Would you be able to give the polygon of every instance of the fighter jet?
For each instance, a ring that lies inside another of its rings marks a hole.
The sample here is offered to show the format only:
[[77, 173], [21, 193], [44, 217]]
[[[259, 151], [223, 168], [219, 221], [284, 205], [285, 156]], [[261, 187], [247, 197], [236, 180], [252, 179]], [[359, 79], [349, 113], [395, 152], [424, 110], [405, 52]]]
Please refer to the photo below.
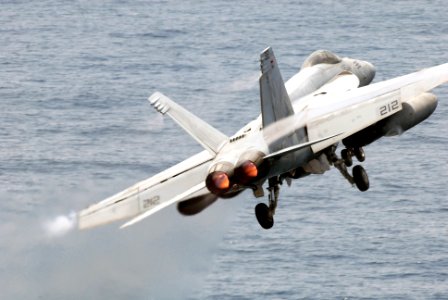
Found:
[[262, 228], [268, 229], [273, 226], [281, 186], [285, 181], [289, 186], [293, 180], [312, 174], [322, 174], [332, 167], [336, 167], [349, 183], [363, 192], [369, 190], [369, 180], [365, 169], [360, 165], [352, 166], [354, 158], [362, 163], [365, 159], [363, 148], [381, 137], [398, 135], [423, 121], [433, 113], [437, 105], [437, 97], [428, 91], [448, 81], [448, 63], [370, 85], [375, 75], [375, 67], [367, 61], [340, 57], [330, 51], [320, 50], [313, 53], [305, 61], [298, 72], [284, 84], [273, 50], [269, 47], [260, 54], [261, 75], [259, 79], [261, 107], [261, 115], [230, 137], [199, 118], [163, 94], [156, 92], [148, 98], [152, 106], [163, 115], [168, 115], [200, 144], [204, 150], [172, 167], [81, 211], [78, 215], [78, 225], [81, 230], [123, 219], [130, 219], [122, 228], [136, 223], [168, 206], [176, 204], [180, 214], [189, 216], [199, 213], [219, 199], [235, 197], [246, 189], [252, 190], [254, 196], [261, 199], [267, 191], [267, 202], [255, 205], [255, 216]]

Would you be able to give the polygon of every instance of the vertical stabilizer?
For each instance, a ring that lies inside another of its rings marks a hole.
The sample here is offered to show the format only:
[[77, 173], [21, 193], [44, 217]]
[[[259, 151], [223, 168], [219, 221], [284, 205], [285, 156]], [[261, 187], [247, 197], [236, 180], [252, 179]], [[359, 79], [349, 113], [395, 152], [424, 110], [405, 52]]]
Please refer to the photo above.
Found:
[[[280, 120], [288, 117], [294, 115], [294, 111], [282, 77], [275, 57], [272, 49], [270, 47], [263, 51], [260, 58], [261, 70], [262, 74], [259, 80], [260, 84], [261, 112], [263, 128], [264, 128]], [[278, 151], [304, 141], [306, 140], [306, 134], [303, 128], [301, 128], [286, 136], [274, 143], [270, 145], [270, 151]]]
[[259, 80], [260, 84], [261, 112], [262, 116], [263, 128], [279, 120], [294, 114], [291, 102], [286, 89], [271, 46], [262, 52], [260, 58], [261, 70], [262, 74]]

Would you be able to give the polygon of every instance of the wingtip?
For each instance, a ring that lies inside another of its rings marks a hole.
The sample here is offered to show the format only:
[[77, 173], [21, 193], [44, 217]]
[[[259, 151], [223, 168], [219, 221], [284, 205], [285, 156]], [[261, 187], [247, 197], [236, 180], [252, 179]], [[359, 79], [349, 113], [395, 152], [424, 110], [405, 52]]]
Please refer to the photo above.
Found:
[[267, 55], [268, 57], [273, 51], [271, 46], [269, 46], [265, 48], [261, 53], [261, 55], [262, 57]]
[[152, 94], [152, 95], [148, 97], [148, 101], [152, 104], [158, 101], [163, 95], [163, 94], [157, 91]]
[[127, 224], [130, 222], [126, 222], [128, 223], [125, 223], [119, 227], [120, 231], [122, 229], [124, 229], [130, 226], [132, 224]]
[[170, 107], [170, 106], [167, 100], [166, 96], [159, 92], [154, 92], [148, 99], [148, 100], [153, 107], [159, 112], [164, 115], [165, 114], [169, 111]]

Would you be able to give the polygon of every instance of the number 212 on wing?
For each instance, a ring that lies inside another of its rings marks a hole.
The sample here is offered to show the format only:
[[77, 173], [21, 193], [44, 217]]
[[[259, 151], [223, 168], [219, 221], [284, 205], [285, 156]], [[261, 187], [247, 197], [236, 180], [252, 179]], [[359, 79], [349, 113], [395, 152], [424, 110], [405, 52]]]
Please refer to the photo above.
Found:
[[380, 107], [380, 115], [382, 116], [387, 114], [391, 112], [399, 109], [399, 101], [397, 100], [395, 100], [390, 103], [386, 105], [384, 105]]

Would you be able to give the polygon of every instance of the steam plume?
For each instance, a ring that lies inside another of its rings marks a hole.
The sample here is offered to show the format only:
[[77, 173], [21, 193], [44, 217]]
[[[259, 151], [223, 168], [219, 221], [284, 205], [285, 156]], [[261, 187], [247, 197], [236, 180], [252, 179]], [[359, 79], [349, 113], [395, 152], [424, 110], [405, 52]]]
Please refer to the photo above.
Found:
[[77, 222], [76, 213], [72, 212], [66, 215], [62, 215], [58, 216], [52, 220], [48, 221], [44, 223], [44, 229], [46, 234], [50, 237], [59, 237], [65, 235], [70, 231], [74, 229]]

